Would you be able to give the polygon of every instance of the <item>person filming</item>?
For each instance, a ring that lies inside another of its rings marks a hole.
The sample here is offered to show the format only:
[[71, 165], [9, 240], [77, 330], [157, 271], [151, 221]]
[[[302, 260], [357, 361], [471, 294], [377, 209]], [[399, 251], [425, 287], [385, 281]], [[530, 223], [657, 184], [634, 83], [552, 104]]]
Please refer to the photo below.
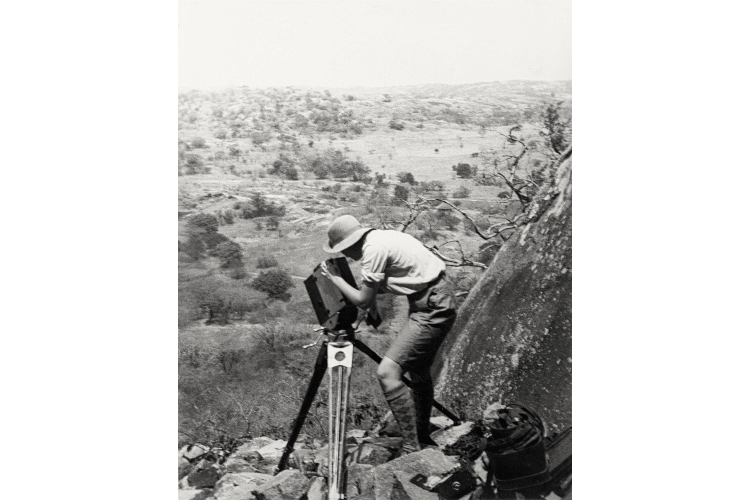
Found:
[[[341, 290], [342, 294], [355, 305], [377, 316], [376, 293], [388, 293], [407, 296], [409, 305], [408, 320], [378, 366], [377, 375], [385, 397], [403, 436], [402, 455], [435, 444], [430, 437], [429, 430], [434, 391], [430, 370], [438, 349], [455, 321], [456, 315], [456, 303], [452, 284], [445, 274], [445, 263], [426, 248], [413, 236], [394, 230], [382, 230], [363, 227], [351, 214], [335, 218], [328, 230], [328, 240], [322, 247], [328, 253], [341, 253], [352, 260], [361, 261], [362, 287], [358, 289], [351, 286], [341, 277], [337, 268], [321, 263], [322, 274]], [[412, 383], [412, 395], [403, 381], [403, 373], [409, 373]]]

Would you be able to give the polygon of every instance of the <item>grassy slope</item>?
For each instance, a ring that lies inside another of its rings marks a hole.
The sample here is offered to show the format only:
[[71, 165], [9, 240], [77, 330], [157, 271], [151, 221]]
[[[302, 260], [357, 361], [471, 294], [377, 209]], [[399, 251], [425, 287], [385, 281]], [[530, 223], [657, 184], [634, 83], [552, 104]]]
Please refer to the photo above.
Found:
[[[472, 191], [470, 198], [497, 202], [498, 187], [483, 187], [454, 177], [451, 166], [460, 162], [478, 164], [471, 154], [485, 148], [499, 148], [503, 144], [495, 131], [480, 135], [478, 126], [436, 121], [409, 120], [415, 109], [438, 109], [450, 106], [466, 114], [487, 113], [500, 104], [511, 110], [533, 102], [526, 84], [499, 86], [490, 84], [458, 87], [436, 86], [396, 89], [354, 89], [337, 91], [334, 96], [341, 98], [348, 93], [356, 94], [357, 100], [343, 103], [362, 116], [372, 119], [374, 128], [365, 129], [362, 135], [331, 140], [328, 134], [314, 134], [314, 149], [321, 150], [330, 147], [347, 151], [349, 157], [359, 157], [376, 173], [386, 173], [391, 182], [399, 171], [411, 172], [418, 181], [437, 180], [445, 182], [447, 194], [464, 184]], [[258, 336], [263, 326], [244, 322], [223, 326], [204, 326], [200, 321], [179, 330], [180, 352], [195, 348], [209, 356], [196, 367], [186, 364], [181, 356], [180, 371], [180, 427], [195, 432], [207, 412], [237, 433], [242, 425], [235, 402], [228, 394], [258, 408], [258, 423], [254, 431], [280, 417], [282, 422], [273, 432], [284, 438], [283, 428], [293, 417], [314, 358], [313, 350], [304, 351], [299, 347], [317, 337], [311, 330], [315, 320], [302, 282], [296, 278], [291, 301], [280, 307], [280, 318], [291, 322], [285, 326], [287, 348], [273, 352]], [[207, 148], [191, 151], [203, 155], [228, 150], [230, 143], [246, 150], [245, 163], [235, 161], [243, 177], [230, 174], [225, 167], [226, 162], [214, 162], [211, 173], [179, 177], [180, 210], [212, 212], [231, 209], [236, 201], [246, 200], [252, 191], [260, 191], [270, 199], [288, 207], [279, 232], [256, 229], [255, 221], [236, 218], [234, 224], [221, 226], [219, 231], [241, 245], [248, 273], [257, 273], [255, 266], [258, 255], [271, 254], [294, 276], [307, 277], [316, 264], [329, 256], [321, 249], [327, 226], [334, 217], [343, 213], [361, 215], [366, 193], [358, 203], [321, 198], [323, 187], [337, 182], [316, 180], [303, 172], [299, 181], [284, 181], [270, 177], [260, 177], [263, 162], [270, 163], [278, 156], [272, 141], [264, 152], [246, 139], [216, 139], [213, 134], [221, 125], [210, 117], [212, 104], [196, 95], [194, 111], [199, 117], [193, 124], [183, 124], [178, 137], [188, 141], [197, 136], [206, 138]], [[367, 399], [383, 406], [371, 368], [361, 370], [354, 385], [364, 399], [357, 403], [367, 407]], [[368, 337], [368, 342], [382, 354], [406, 313], [402, 300], [395, 303], [397, 316], [384, 335]], [[250, 353], [233, 373], [226, 374], [212, 356], [231, 349], [242, 349]], [[202, 262], [179, 265], [181, 277], [197, 279], [216, 270], [216, 263], [208, 259]], [[468, 255], [475, 252], [483, 240], [457, 232], [445, 232], [440, 241], [459, 239]], [[405, 121], [406, 129], [398, 132], [387, 127], [387, 123], [393, 116]], [[542, 85], [534, 91], [543, 94], [553, 87], [559, 93], [562, 86], [553, 84], [548, 89]], [[238, 102], [256, 107], [254, 98], [240, 97]], [[391, 103], [382, 103], [382, 93], [390, 93], [395, 100]], [[220, 193], [234, 197], [204, 197], [209, 193]], [[270, 107], [273, 99], [258, 97]], [[253, 279], [250, 275], [242, 281], [248, 285]], [[510, 127], [500, 125], [496, 130], [505, 131]], [[378, 411], [365, 408], [362, 413]]]

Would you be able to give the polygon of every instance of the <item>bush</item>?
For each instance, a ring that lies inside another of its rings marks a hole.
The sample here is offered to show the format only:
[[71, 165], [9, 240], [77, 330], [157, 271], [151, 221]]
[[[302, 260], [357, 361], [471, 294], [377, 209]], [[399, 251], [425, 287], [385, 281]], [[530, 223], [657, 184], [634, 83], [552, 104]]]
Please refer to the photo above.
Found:
[[409, 190], [406, 186], [400, 185], [396, 185], [395, 188], [394, 194], [394, 198], [406, 201], [408, 200]]
[[456, 198], [468, 198], [471, 192], [466, 186], [462, 186], [457, 189], [457, 190], [453, 192], [453, 197]]
[[282, 205], [278, 205], [271, 201], [269, 202], [260, 192], [253, 192], [251, 195], [251, 202], [240, 203], [239, 208], [242, 212], [242, 216], [244, 219], [248, 219], [267, 216], [272, 216], [283, 217], [286, 213], [286, 207]]
[[219, 244], [209, 252], [213, 256], [219, 258], [221, 262], [220, 266], [223, 268], [238, 267], [241, 265], [242, 259], [242, 251], [240, 245], [233, 241], [226, 241]]
[[276, 258], [271, 255], [261, 255], [257, 261], [256, 267], [260, 269], [264, 269], [273, 267], [277, 267], [279, 264]]
[[195, 234], [190, 234], [188, 241], [186, 243], [178, 242], [178, 251], [183, 252], [190, 256], [194, 260], [198, 260], [204, 256], [205, 250], [205, 244], [199, 236]]
[[458, 177], [466, 179], [471, 178], [476, 173], [474, 168], [473, 170], [470, 164], [464, 163], [459, 163], [458, 165], [454, 165], [452, 168], [456, 173]]
[[217, 233], [205, 233], [202, 237], [202, 239], [208, 249], [213, 249], [220, 244], [231, 240], [223, 234]]
[[182, 165], [187, 169], [187, 175], [194, 175], [200, 173], [207, 173], [208, 169], [205, 167], [205, 163], [203, 159], [200, 155], [194, 153], [184, 154], [182, 161]]
[[221, 129], [216, 132], [215, 132], [214, 136], [218, 139], [219, 139], [223, 140], [227, 138], [228, 133], [226, 130], [222, 129]]
[[273, 230], [277, 230], [280, 222], [278, 217], [272, 216], [267, 220], [266, 225], [266, 229], [270, 231]]
[[206, 144], [205, 140], [201, 137], [195, 137], [191, 142], [191, 146], [196, 149], [205, 148]]
[[268, 297], [275, 300], [288, 301], [291, 299], [291, 294], [287, 291], [295, 286], [289, 273], [281, 268], [262, 271], [256, 279], [252, 283], [252, 287], [259, 291], [266, 293]]
[[199, 213], [189, 219], [189, 225], [202, 229], [208, 233], [216, 232], [218, 231], [219, 221], [214, 215], [205, 213]]
[[401, 172], [396, 175], [401, 183], [407, 183], [411, 185], [414, 185], [418, 183], [416, 182], [414, 177], [412, 173], [408, 172]]
[[398, 130], [398, 131], [402, 130], [406, 127], [405, 126], [403, 122], [398, 121], [394, 118], [389, 122], [389, 126], [391, 129]]
[[239, 280], [243, 279], [247, 276], [247, 272], [244, 266], [240, 265], [235, 267], [230, 271], [229, 275], [232, 279]]

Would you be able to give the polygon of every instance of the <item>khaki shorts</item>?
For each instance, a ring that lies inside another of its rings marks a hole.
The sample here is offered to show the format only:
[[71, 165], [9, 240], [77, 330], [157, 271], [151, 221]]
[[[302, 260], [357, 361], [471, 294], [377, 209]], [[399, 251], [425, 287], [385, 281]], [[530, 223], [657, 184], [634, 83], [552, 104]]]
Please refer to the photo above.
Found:
[[404, 371], [423, 371], [429, 369], [440, 346], [456, 319], [456, 303], [452, 283], [443, 274], [437, 281], [421, 291], [408, 296], [409, 302], [409, 317], [407, 323], [388, 350], [385, 356], [398, 363]]

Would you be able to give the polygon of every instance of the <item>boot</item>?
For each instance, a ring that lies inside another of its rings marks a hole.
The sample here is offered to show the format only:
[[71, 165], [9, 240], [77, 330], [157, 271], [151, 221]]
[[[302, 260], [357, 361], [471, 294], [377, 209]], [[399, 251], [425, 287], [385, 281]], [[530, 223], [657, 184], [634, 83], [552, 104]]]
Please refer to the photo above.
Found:
[[423, 450], [429, 446], [438, 446], [430, 437], [430, 419], [432, 411], [433, 396], [434, 392], [432, 385], [425, 387], [419, 387], [415, 385], [413, 388], [413, 395], [415, 410], [418, 440]]
[[420, 450], [419, 443], [417, 436], [417, 427], [414, 403], [409, 390], [403, 382], [399, 387], [390, 391], [384, 391], [384, 396], [401, 431], [403, 438], [402, 451], [401, 455], [415, 452]]

